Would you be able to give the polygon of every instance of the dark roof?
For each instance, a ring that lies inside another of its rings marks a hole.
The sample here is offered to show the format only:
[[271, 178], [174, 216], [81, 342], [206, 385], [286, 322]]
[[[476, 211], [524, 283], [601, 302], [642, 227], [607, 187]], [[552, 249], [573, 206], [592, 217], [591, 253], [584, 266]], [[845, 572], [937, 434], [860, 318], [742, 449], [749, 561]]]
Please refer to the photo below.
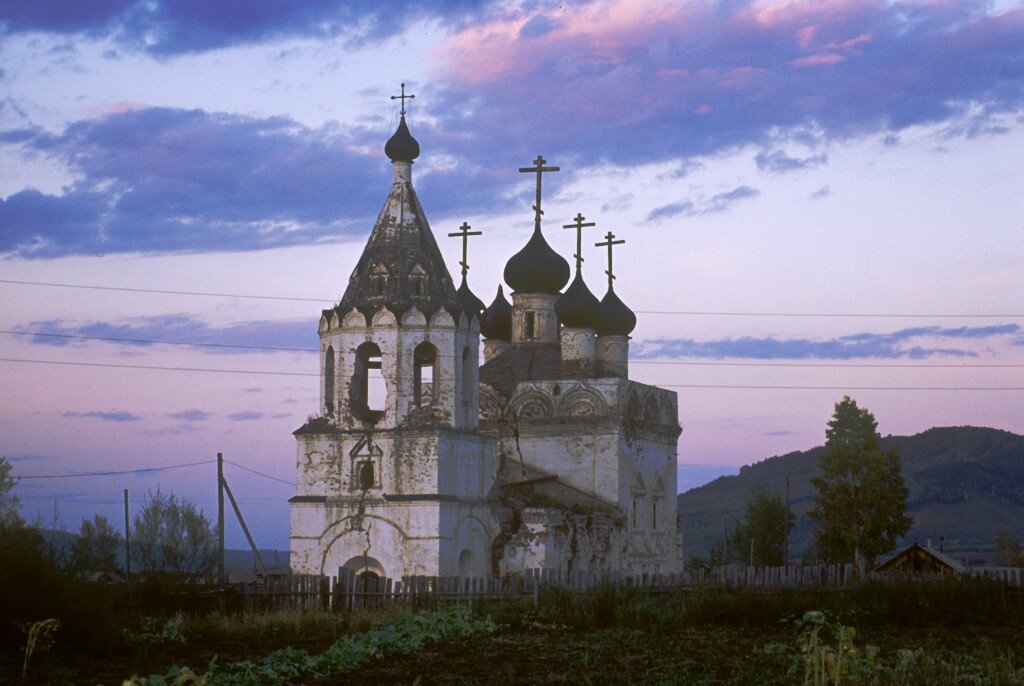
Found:
[[[352, 274], [342, 299], [335, 309], [342, 317], [354, 307], [369, 318], [384, 305], [398, 316], [415, 306], [428, 317], [443, 308], [456, 318], [464, 309], [411, 182], [396, 178], [383, 208], [371, 232], [365, 248]], [[417, 296], [417, 283], [420, 291]]]
[[563, 377], [561, 366], [561, 348], [559, 343], [530, 343], [514, 347], [493, 358], [481, 366], [479, 373], [480, 382], [491, 386], [507, 399], [512, 396], [518, 383], [522, 381], [559, 379]]
[[596, 332], [600, 335], [627, 335], [633, 331], [637, 322], [636, 316], [618, 297], [610, 285], [609, 289], [600, 303], [600, 314]]
[[568, 262], [549, 246], [538, 227], [524, 248], [507, 261], [504, 271], [504, 280], [514, 292], [525, 293], [537, 293], [558, 294], [569, 280], [570, 271]]
[[925, 571], [932, 572], [945, 570], [959, 572], [965, 570], [964, 566], [955, 560], [931, 548], [915, 543], [899, 551], [895, 555], [876, 567], [875, 572], [888, 572], [892, 571], [901, 572], [918, 572]]
[[488, 339], [510, 341], [512, 334], [512, 307], [503, 294], [503, 287], [499, 285], [494, 300], [487, 308], [480, 326], [481, 333]]
[[574, 327], [593, 328], [597, 326], [600, 320], [600, 303], [589, 289], [582, 277], [581, 270], [577, 268], [575, 277], [565, 292], [557, 300], [555, 306], [559, 322], [566, 326]]
[[404, 161], [411, 162], [419, 156], [420, 152], [419, 144], [411, 134], [407, 125], [404, 114], [402, 115], [398, 126], [395, 132], [387, 142], [385, 146], [385, 153], [390, 160], [395, 161]]
[[523, 507], [564, 510], [576, 513], [603, 513], [611, 515], [620, 514], [620, 510], [615, 505], [563, 482], [557, 476], [532, 467], [516, 459], [504, 457], [501, 461], [495, 483], [502, 496], [515, 498]]
[[478, 318], [478, 320], [482, 318], [486, 305], [470, 290], [465, 275], [463, 275], [461, 284], [457, 291], [461, 303], [467, 316], [470, 317], [475, 314]]

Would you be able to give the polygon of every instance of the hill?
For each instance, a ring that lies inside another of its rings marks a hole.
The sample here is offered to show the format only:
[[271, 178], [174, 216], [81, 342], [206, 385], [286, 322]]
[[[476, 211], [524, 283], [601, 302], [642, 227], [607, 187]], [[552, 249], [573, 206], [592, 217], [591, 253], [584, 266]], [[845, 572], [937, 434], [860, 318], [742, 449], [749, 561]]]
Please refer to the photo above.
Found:
[[[903, 543], [925, 543], [930, 537], [937, 546], [939, 537], [945, 537], [945, 551], [959, 557], [964, 553], [991, 552], [995, 532], [1001, 530], [1024, 539], [1024, 436], [1001, 430], [970, 426], [934, 428], [912, 436], [887, 436], [882, 439], [883, 448], [898, 448], [905, 480], [910, 490], [908, 510], [915, 520]], [[805, 514], [813, 505], [815, 490], [809, 480], [819, 474], [817, 464], [824, 447], [772, 457], [740, 469], [739, 475], [722, 477], [681, 494], [678, 501], [686, 556], [705, 556], [712, 542], [721, 540], [726, 526], [730, 529], [743, 514], [746, 499], [758, 486], [784, 495], [786, 473], [791, 474], [790, 504], [798, 518], [791, 537], [790, 557], [799, 558], [812, 539], [814, 524]]]

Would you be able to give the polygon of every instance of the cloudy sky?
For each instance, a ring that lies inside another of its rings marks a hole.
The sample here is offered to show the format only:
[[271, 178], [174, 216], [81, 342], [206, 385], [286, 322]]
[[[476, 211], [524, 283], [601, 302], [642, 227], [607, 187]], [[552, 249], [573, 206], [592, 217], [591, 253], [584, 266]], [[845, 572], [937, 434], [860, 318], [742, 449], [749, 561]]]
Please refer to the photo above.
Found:
[[[415, 165], [415, 186], [452, 270], [458, 262], [458, 243], [442, 237], [465, 221], [485, 233], [471, 244], [470, 286], [489, 303], [508, 257], [524, 245], [532, 225], [530, 179], [516, 171], [540, 154], [562, 169], [545, 180], [546, 235], [562, 255], [572, 255], [575, 240], [559, 227], [579, 212], [597, 223], [590, 245], [609, 230], [626, 240], [616, 257], [616, 290], [639, 314], [631, 376], [679, 391], [681, 485], [687, 486], [754, 460], [819, 444], [834, 403], [848, 393], [875, 413], [882, 433], [910, 434], [938, 425], [986, 425], [1024, 433], [1024, 169], [1024, 8], [1019, 2], [838, 0], [663, 2], [656, 0], [371, 3], [165, 0], [0, 1], [0, 453], [14, 463], [26, 517], [61, 518], [70, 529], [95, 511], [117, 519], [122, 489], [129, 488], [134, 508], [157, 486], [215, 512], [215, 454], [225, 452], [228, 478], [262, 546], [286, 548], [294, 453], [292, 431], [317, 409], [316, 325], [320, 309], [336, 303], [391, 183], [382, 146], [396, 125], [399, 82], [414, 94], [408, 121], [424, 152]], [[590, 246], [583, 274], [599, 298], [605, 290], [602, 252]], [[244, 545], [238, 527], [229, 527], [229, 544]]]

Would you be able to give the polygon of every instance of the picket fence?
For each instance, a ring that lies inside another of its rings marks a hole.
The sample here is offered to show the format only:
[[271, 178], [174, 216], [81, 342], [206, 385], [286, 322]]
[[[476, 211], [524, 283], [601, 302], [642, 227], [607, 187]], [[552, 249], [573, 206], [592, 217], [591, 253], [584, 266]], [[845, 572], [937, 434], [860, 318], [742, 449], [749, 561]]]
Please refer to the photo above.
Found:
[[[348, 611], [388, 605], [399, 605], [417, 608], [441, 602], [470, 602], [478, 600], [520, 597], [531, 598], [536, 602], [543, 588], [558, 588], [573, 592], [589, 592], [599, 588], [636, 591], [654, 594], [716, 587], [757, 592], [771, 592], [786, 588], [833, 590], [843, 588], [867, 578], [886, 580], [911, 577], [870, 573], [863, 576], [850, 564], [842, 565], [755, 567], [733, 565], [668, 574], [647, 574], [632, 576], [610, 573], [570, 573], [563, 569], [531, 569], [522, 574], [499, 577], [463, 577], [407, 576], [400, 580], [376, 577], [361, 577], [345, 567], [332, 576], [300, 575], [285, 576], [234, 586], [246, 610], [317, 609], [328, 611]], [[999, 580], [1011, 586], [1024, 587], [1024, 568], [969, 568], [968, 574]]]

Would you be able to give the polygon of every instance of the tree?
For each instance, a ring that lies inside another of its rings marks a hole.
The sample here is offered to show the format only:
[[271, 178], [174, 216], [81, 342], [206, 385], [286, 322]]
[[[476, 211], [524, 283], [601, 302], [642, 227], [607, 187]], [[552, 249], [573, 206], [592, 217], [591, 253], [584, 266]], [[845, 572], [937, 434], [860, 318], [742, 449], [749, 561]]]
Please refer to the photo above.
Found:
[[894, 449], [882, 451], [875, 417], [848, 396], [835, 405], [835, 411], [826, 431], [826, 449], [819, 461], [820, 476], [811, 480], [817, 491], [813, 508], [808, 514], [819, 523], [814, 537], [820, 554], [826, 559], [836, 561], [850, 561], [859, 566], [864, 562], [873, 563], [876, 556], [894, 547], [897, 538], [906, 533], [913, 521], [905, 512], [909, 492], [903, 480], [898, 452]]
[[757, 488], [748, 499], [743, 520], [737, 524], [733, 536], [733, 546], [740, 560], [749, 563], [751, 546], [753, 542], [753, 564], [776, 566], [784, 564], [784, 548], [787, 533], [791, 530], [794, 524], [795, 516], [786, 506], [778, 494], [770, 494], [763, 488]]
[[0, 457], [0, 526], [18, 526], [24, 523], [19, 514], [20, 499], [12, 492], [18, 480], [10, 475], [13, 467], [5, 457]]
[[1024, 555], [1021, 551], [1021, 540], [1004, 530], [1000, 530], [995, 533], [994, 539], [995, 545], [995, 556], [994, 561], [997, 566], [1015, 567], [1020, 566], [1024, 566]]
[[83, 519], [78, 536], [71, 548], [71, 564], [74, 571], [79, 574], [87, 574], [117, 571], [119, 554], [123, 541], [122, 536], [103, 515], [95, 515], [92, 520]]
[[179, 500], [173, 495], [164, 495], [158, 488], [155, 493], [151, 492], [143, 509], [135, 517], [133, 523], [132, 555], [142, 571], [169, 581], [190, 582], [213, 579], [217, 563], [216, 535], [204, 514], [191, 503]]

